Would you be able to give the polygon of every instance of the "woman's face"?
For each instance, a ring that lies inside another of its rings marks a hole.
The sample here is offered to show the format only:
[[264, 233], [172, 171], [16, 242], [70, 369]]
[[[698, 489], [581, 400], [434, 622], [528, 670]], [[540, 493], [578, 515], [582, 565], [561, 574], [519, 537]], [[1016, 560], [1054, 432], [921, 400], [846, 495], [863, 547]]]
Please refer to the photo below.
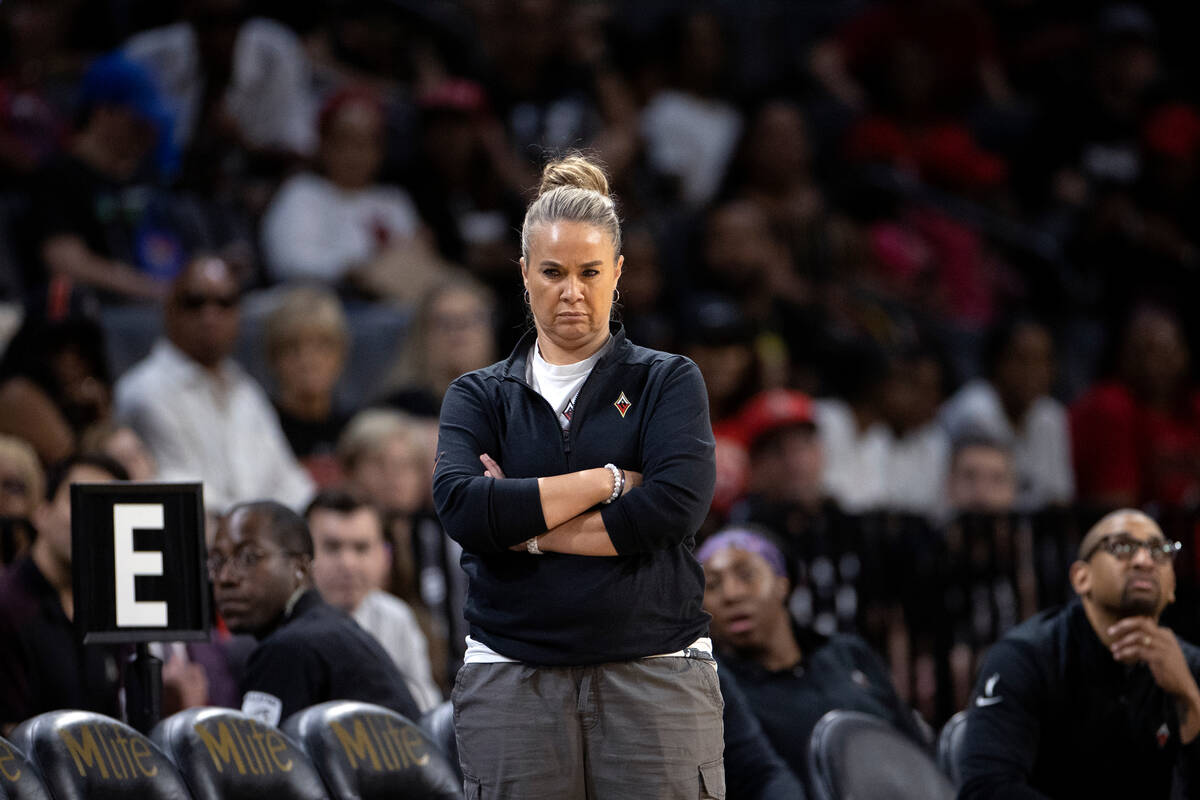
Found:
[[486, 306], [474, 292], [460, 289], [451, 289], [441, 293], [430, 308], [427, 339], [428, 359], [429, 364], [443, 363], [457, 375], [486, 366], [494, 360], [495, 347], [491, 316]]
[[375, 451], [365, 456], [350, 475], [351, 481], [359, 487], [370, 501], [384, 511], [412, 513], [420, 509], [425, 496], [428, 482], [424, 468], [426, 464], [418, 449], [418, 442], [406, 435], [393, 435], [377, 447]]
[[606, 230], [586, 223], [559, 221], [538, 226], [531, 234], [528, 260], [521, 260], [522, 271], [543, 357], [552, 363], [574, 363], [594, 353], [606, 339], [614, 291], [621, 273], [623, 258], [615, 253], [612, 238]]
[[344, 366], [344, 347], [335, 337], [320, 330], [308, 330], [300, 332], [281, 345], [274, 361], [274, 367], [282, 394], [290, 396], [317, 397], [331, 396]]

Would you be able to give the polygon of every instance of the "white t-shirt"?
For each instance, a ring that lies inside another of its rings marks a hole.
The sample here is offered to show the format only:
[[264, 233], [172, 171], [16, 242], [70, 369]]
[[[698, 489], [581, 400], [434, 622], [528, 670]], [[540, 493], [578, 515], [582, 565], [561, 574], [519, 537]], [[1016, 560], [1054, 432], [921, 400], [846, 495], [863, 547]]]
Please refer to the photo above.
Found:
[[342, 280], [349, 269], [365, 264], [385, 248], [413, 238], [420, 230], [420, 219], [414, 203], [406, 192], [398, 187], [375, 185], [355, 191], [342, 190], [325, 178], [314, 173], [302, 173], [289, 178], [282, 186], [262, 218], [261, 235], [263, 253], [272, 276], [277, 281], [313, 280], [332, 283]]
[[557, 414], [560, 425], [565, 430], [569, 428], [574, 411], [575, 400], [581, 387], [597, 362], [607, 350], [611, 339], [592, 356], [573, 364], [559, 365], [551, 364], [542, 357], [536, 341], [530, 352], [527, 379], [533, 389], [544, 397]]
[[735, 149], [743, 127], [741, 114], [729, 103], [675, 90], [663, 90], [650, 99], [640, 116], [640, 129], [646, 144], [646, 153], [651, 166], [659, 172], [680, 178], [682, 200], [692, 207], [702, 207], [716, 195]]

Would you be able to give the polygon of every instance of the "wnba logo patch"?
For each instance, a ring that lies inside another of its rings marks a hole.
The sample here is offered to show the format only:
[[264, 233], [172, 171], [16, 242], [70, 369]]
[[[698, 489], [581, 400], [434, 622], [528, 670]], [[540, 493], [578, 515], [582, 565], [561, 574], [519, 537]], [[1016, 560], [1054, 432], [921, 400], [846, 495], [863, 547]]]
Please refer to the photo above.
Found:
[[617, 399], [614, 403], [615, 408], [617, 409], [623, 418], [628, 410], [631, 406], [630, 402], [622, 391]]

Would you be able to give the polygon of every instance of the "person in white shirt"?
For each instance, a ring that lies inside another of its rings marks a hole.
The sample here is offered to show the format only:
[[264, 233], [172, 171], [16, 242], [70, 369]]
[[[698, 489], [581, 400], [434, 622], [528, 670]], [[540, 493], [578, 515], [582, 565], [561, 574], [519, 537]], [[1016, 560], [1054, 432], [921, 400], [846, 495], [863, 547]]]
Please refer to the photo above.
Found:
[[285, 26], [270, 19], [249, 17], [241, 0], [189, 0], [184, 9], [185, 21], [141, 32], [128, 39], [123, 49], [128, 57], [151, 70], [175, 117], [175, 142], [184, 151], [213, 111], [205, 105], [214, 97], [221, 104], [218, 117], [234, 127], [241, 142], [252, 150], [285, 152], [304, 157], [312, 152], [316, 143], [311, 92], [311, 69], [299, 38]]
[[328, 603], [347, 612], [381, 644], [403, 675], [408, 689], [423, 713], [440, 704], [443, 698], [433, 680], [426, 639], [411, 608], [404, 601], [379, 589], [389, 566], [389, 557], [386, 551], [382, 521], [376, 509], [343, 491], [325, 490], [316, 496], [306, 511], [315, 551], [312, 569], [314, 584]]
[[720, 91], [721, 79], [728, 73], [722, 18], [702, 8], [689, 9], [672, 16], [664, 35], [670, 40], [668, 61], [670, 82], [650, 97], [640, 114], [639, 127], [645, 146], [646, 160], [654, 171], [678, 181], [678, 200], [690, 208], [701, 208], [716, 196], [742, 132], [743, 118], [736, 106], [724, 98]]
[[968, 436], [986, 436], [1008, 445], [1012, 452], [1018, 480], [1017, 511], [1035, 511], [1045, 506], [1068, 504], [1073, 500], [1075, 491], [1069, 427], [1065, 407], [1049, 395], [1054, 374], [1052, 337], [1045, 326], [1029, 318], [1017, 318], [998, 327], [990, 334], [985, 356], [988, 378], [970, 381], [947, 401], [940, 414], [941, 423], [953, 441]]
[[932, 353], [919, 348], [893, 355], [866, 343], [848, 347], [844, 359], [845, 400], [825, 397], [815, 403], [816, 424], [826, 455], [825, 488], [843, 509], [851, 513], [885, 510], [935, 517], [941, 508], [949, 446], [945, 433], [933, 422], [940, 397], [940, 365]]
[[882, 413], [887, 421], [892, 441], [889, 449], [884, 507], [890, 510], [921, 515], [935, 521], [942, 510], [944, 486], [950, 455], [950, 442], [937, 420], [937, 414], [944, 397], [943, 383], [944, 365], [937, 352], [925, 346], [917, 345], [898, 353], [892, 360], [889, 377], [882, 399]]
[[130, 369], [115, 385], [116, 419], [131, 426], [145, 441], [158, 464], [160, 480], [202, 480], [206, 508], [219, 513], [244, 500], [268, 498], [301, 509], [313, 493], [313, 484], [290, 450], [270, 401], [259, 384], [231, 359], [239, 328], [239, 290], [231, 268], [223, 261], [209, 256], [193, 260], [173, 284], [164, 311], [165, 338], [157, 341], [150, 355]]
[[384, 111], [378, 98], [364, 89], [346, 89], [329, 98], [319, 116], [320, 143], [315, 171], [300, 172], [285, 182], [264, 215], [261, 237], [264, 256], [273, 278], [280, 281], [312, 280], [331, 285], [347, 283], [373, 292], [372, 274], [385, 266], [403, 272], [425, 261], [413, 257], [420, 253], [422, 225], [414, 204], [405, 190], [376, 183], [384, 155]]

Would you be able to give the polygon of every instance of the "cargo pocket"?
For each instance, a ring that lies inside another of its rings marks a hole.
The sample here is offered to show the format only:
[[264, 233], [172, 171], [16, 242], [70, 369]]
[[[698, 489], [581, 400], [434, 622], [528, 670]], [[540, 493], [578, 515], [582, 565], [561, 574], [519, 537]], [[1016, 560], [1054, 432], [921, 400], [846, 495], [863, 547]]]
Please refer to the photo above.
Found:
[[722, 713], [724, 708], [724, 701], [716, 668], [714, 663], [692, 658], [693, 668], [699, 670], [707, 694], [718, 714]]
[[700, 795], [701, 800], [724, 800], [726, 795], [725, 777], [722, 758], [718, 760], [699, 765]]

